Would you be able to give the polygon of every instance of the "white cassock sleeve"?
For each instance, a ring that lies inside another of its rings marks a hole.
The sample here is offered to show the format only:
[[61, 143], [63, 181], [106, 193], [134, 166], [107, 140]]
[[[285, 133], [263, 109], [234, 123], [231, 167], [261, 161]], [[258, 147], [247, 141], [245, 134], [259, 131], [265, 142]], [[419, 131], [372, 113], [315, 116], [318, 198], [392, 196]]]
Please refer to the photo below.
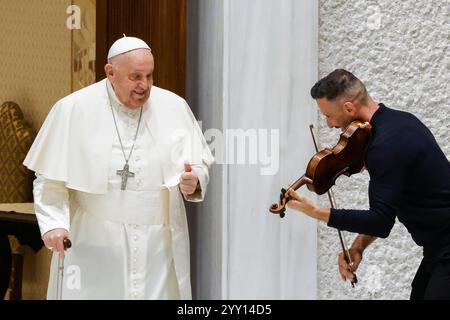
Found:
[[196, 173], [199, 180], [199, 186], [200, 188], [196, 190], [193, 194], [187, 196], [183, 195], [186, 201], [195, 202], [200, 202], [204, 200], [205, 195], [209, 181], [209, 176], [208, 167], [203, 165], [198, 165], [194, 166], [193, 164], [192, 169], [195, 173]]
[[49, 180], [42, 175], [37, 174], [33, 184], [34, 206], [36, 215], [41, 233], [42, 236], [49, 231], [60, 228], [70, 231], [69, 191], [64, 184], [66, 183], [53, 180]]

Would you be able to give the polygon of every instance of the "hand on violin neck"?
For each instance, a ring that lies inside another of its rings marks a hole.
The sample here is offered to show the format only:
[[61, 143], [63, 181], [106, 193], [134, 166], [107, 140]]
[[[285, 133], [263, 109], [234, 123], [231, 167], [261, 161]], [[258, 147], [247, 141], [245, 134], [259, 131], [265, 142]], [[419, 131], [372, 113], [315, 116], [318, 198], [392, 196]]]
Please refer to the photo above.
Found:
[[330, 209], [326, 208], [321, 208], [317, 207], [315, 203], [307, 197], [300, 195], [292, 189], [290, 189], [286, 192], [290, 199], [287, 205], [290, 208], [304, 213], [313, 218], [324, 221], [324, 222], [328, 223], [329, 218], [330, 214]]

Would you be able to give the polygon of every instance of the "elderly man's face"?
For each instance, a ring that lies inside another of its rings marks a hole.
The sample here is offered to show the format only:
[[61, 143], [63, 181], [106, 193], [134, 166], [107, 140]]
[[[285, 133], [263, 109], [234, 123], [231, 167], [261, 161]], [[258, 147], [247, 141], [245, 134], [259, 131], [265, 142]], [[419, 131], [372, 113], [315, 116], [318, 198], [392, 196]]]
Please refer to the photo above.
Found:
[[150, 50], [144, 49], [137, 49], [113, 58], [110, 64], [106, 64], [105, 69], [108, 77], [114, 88], [117, 98], [127, 107], [133, 109], [141, 107], [148, 100], [153, 83], [154, 60]]

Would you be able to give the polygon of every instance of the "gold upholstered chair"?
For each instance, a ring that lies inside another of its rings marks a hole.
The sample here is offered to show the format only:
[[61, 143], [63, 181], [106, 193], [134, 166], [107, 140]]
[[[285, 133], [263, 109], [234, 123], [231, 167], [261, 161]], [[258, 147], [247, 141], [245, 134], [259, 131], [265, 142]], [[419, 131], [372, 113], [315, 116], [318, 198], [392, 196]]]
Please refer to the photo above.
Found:
[[[5, 102], [0, 107], [0, 204], [23, 203], [33, 203], [32, 186], [34, 175], [22, 163], [35, 137], [35, 132], [25, 120], [22, 112], [19, 106], [13, 102]], [[23, 257], [20, 251], [20, 243], [29, 244], [30, 235], [25, 234], [27, 226], [23, 226], [13, 220], [9, 220], [6, 214], [0, 222], [0, 245], [1, 249], [0, 256], [0, 293], [5, 293], [7, 286], [10, 290], [10, 299], [21, 299], [22, 274], [23, 266]], [[32, 236], [36, 250], [40, 246], [35, 229]]]

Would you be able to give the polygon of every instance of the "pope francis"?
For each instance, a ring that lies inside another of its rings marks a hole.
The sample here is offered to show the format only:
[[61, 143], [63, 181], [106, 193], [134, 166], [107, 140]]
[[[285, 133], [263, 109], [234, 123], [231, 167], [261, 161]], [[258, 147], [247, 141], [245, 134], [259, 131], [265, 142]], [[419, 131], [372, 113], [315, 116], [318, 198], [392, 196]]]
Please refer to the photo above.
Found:
[[[53, 251], [47, 299], [56, 299], [58, 262], [60, 256], [64, 258], [65, 272], [61, 293], [62, 299], [191, 299], [188, 228], [183, 198], [194, 202], [203, 201], [209, 178], [208, 169], [214, 161], [200, 128], [186, 102], [178, 96], [153, 85], [154, 60], [149, 46], [139, 38], [125, 37], [116, 41], [110, 49], [105, 70], [107, 78], [61, 99], [53, 106], [24, 162], [29, 169], [35, 171], [34, 192], [35, 210], [45, 245]], [[69, 237], [73, 246], [65, 252], [62, 241]]]

